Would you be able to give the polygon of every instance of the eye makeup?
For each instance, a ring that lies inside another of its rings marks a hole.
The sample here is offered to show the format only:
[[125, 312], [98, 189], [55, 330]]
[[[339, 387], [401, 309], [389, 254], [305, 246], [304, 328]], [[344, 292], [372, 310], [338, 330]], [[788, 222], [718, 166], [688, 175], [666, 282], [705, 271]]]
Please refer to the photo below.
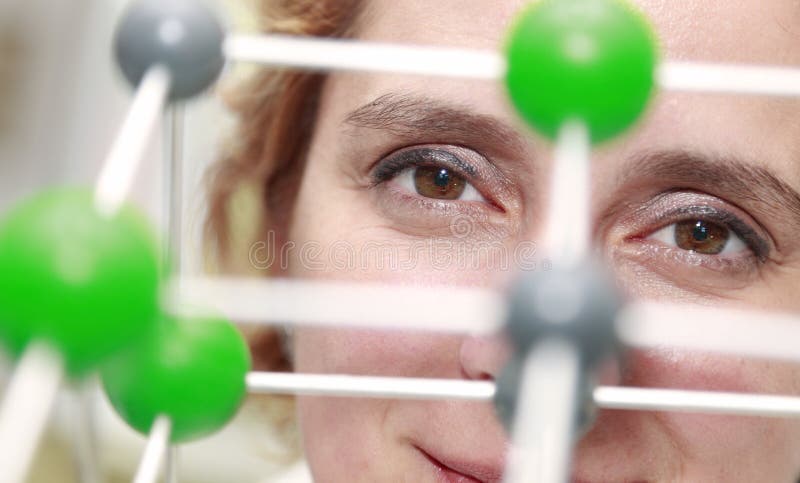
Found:
[[[474, 228], [471, 233], [480, 239], [506, 237], [510, 233], [513, 220], [518, 218], [514, 213], [516, 204], [509, 188], [509, 184], [496, 166], [478, 152], [465, 147], [450, 145], [421, 145], [403, 148], [392, 153], [374, 163], [369, 174], [370, 186], [375, 204], [390, 225], [407, 234], [422, 237], [450, 236], [450, 225], [456, 220], [460, 222], [467, 220]], [[448, 182], [444, 185], [440, 175], [445, 174]]]
[[634, 232], [629, 238], [640, 238], [670, 223], [694, 219], [707, 221], [725, 226], [741, 238], [758, 257], [763, 259], [769, 256], [772, 246], [771, 238], [762, 225], [740, 208], [720, 198], [694, 190], [671, 189], [654, 196], [633, 209], [631, 214], [624, 217], [622, 221]]
[[689, 206], [677, 207], [660, 215], [665, 219], [674, 220], [673, 223], [683, 221], [707, 221], [727, 228], [734, 234], [740, 238], [761, 262], [765, 261], [770, 251], [770, 243], [745, 221], [729, 211], [709, 205], [691, 205]]
[[748, 248], [738, 235], [734, 234], [724, 225], [694, 218], [681, 221], [669, 225], [649, 236], [653, 239], [663, 242], [667, 245], [690, 251], [708, 255], [726, 255], [732, 253], [737, 253]]
[[[640, 187], [632, 197], [641, 196], [639, 203], [628, 200], [606, 226], [614, 235], [605, 238], [606, 247], [616, 253], [622, 253], [648, 271], [683, 287], [729, 287], [750, 282], [771, 257], [776, 245], [769, 231], [747, 211], [721, 197], [693, 188], [678, 188], [666, 186], [663, 191], [648, 191]], [[369, 177], [376, 205], [390, 226], [406, 234], [423, 237], [449, 236], [448, 227], [453, 218], [464, 216], [476, 221], [477, 232], [490, 236], [517, 233], [508, 228], [523, 226], [520, 210], [504, 211], [502, 203], [502, 190], [524, 192], [523, 187], [503, 177], [490, 161], [475, 151], [461, 146], [441, 145], [421, 145], [402, 148], [372, 164]], [[439, 175], [445, 173], [479, 192], [482, 197], [462, 196], [460, 190], [440, 192]], [[429, 174], [421, 188], [417, 176], [420, 172]], [[713, 243], [706, 243], [705, 236], [717, 237]]]
[[446, 150], [422, 147], [405, 149], [391, 155], [377, 164], [372, 173], [373, 183], [376, 184], [390, 180], [406, 169], [413, 167], [440, 167], [453, 169], [470, 181], [480, 177], [477, 169], [465, 160]]
[[[403, 148], [384, 157], [372, 166], [369, 181], [371, 187], [376, 188], [389, 184], [405, 171], [415, 168], [433, 168], [446, 170], [452, 175], [462, 178], [470, 190], [474, 189], [480, 196], [473, 196], [473, 203], [493, 211], [504, 213], [515, 208], [518, 204], [519, 196], [514, 189], [514, 185], [494, 163], [478, 152], [462, 146], [450, 145], [421, 145]], [[452, 205], [471, 203], [465, 200], [449, 200]], [[447, 202], [446, 198], [427, 198], [431, 201]], [[424, 198], [423, 194], [418, 197]]]
[[[627, 213], [612, 222], [607, 242], [609, 248], [615, 256], [622, 256], [644, 268], [647, 272], [641, 272], [640, 277], [649, 272], [659, 278], [670, 280], [672, 284], [690, 291], [694, 289], [704, 292], [740, 288], [751, 282], [770, 258], [774, 245], [769, 233], [745, 211], [721, 198], [693, 190], [673, 189], [653, 196], [639, 205], [629, 205], [626, 209]], [[682, 248], [675, 243], [666, 243], [660, 234], [667, 228], [687, 221], [692, 222], [702, 221], [726, 229], [731, 237], [727, 243], [742, 241], [740, 250], [724, 250], [717, 254], [708, 254]]]

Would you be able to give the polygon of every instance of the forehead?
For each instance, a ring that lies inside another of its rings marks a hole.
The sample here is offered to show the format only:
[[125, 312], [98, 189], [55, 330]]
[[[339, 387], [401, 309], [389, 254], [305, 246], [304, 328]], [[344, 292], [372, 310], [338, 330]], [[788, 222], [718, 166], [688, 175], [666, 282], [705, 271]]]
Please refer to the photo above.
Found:
[[[616, 146], [611, 157], [621, 158], [620, 152], [674, 147], [723, 154], [736, 154], [775, 166], [786, 180], [794, 184], [800, 181], [795, 159], [800, 130], [800, 102], [783, 98], [661, 92], [651, 105], [646, 117], [625, 143]], [[638, 4], [651, 20], [662, 45], [664, 59], [800, 66], [800, 0], [638, 0]], [[527, 0], [436, 0], [367, 0], [366, 8], [357, 28], [357, 37], [365, 40], [497, 50], [517, 12]], [[336, 92], [324, 101], [325, 112], [343, 120], [350, 111], [390, 92], [412, 93], [443, 100], [501, 118], [521, 129], [503, 91], [496, 83], [393, 75], [335, 74], [327, 92]]]
[[[635, 0], [653, 23], [661, 42], [665, 57], [673, 59], [693, 59], [711, 61], [793, 64], [800, 63], [800, 0]], [[503, 41], [504, 35], [516, 12], [531, 0], [438, 0], [434, 2], [426, 0], [367, 0], [367, 8], [359, 29], [359, 36], [366, 39], [403, 40], [411, 42], [490, 48], [495, 48]]]

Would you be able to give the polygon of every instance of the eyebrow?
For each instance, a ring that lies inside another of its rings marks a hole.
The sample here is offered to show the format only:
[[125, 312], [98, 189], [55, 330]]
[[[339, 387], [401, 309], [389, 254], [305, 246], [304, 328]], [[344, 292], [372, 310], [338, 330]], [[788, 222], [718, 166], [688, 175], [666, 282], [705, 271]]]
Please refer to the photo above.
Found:
[[622, 186], [640, 179], [659, 179], [678, 186], [712, 192], [723, 193], [733, 202], [743, 202], [773, 216], [782, 218], [800, 230], [800, 193], [768, 168], [732, 155], [707, 154], [686, 150], [669, 150], [638, 153], [630, 158], [620, 171], [616, 186]]
[[349, 113], [344, 120], [344, 124], [354, 127], [384, 131], [396, 137], [417, 141], [424, 140], [431, 142], [438, 140], [452, 144], [461, 144], [491, 152], [499, 151], [511, 160], [524, 160], [527, 156], [526, 143], [517, 131], [499, 119], [488, 115], [478, 113], [468, 106], [445, 102], [427, 97], [400, 93], [390, 93], [381, 96]]

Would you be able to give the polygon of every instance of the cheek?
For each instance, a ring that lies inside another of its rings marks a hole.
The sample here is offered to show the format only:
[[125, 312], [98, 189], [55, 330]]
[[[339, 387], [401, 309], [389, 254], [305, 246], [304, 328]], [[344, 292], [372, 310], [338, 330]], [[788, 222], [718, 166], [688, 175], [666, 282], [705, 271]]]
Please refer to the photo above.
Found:
[[[669, 434], [676, 448], [688, 462], [684, 469], [697, 477], [710, 478], [713, 471], [726, 472], [725, 468], [736, 468], [737, 474], [725, 475], [730, 481], [748, 481], [740, 472], [753, 472], [753, 478], [763, 480], [764, 475], [777, 475], [766, 480], [777, 481], [789, 475], [794, 479], [800, 467], [800, 423], [794, 420], [752, 417], [725, 416], [670, 412], [666, 413], [653, 413], [649, 416]], [[800, 367], [787, 363], [747, 360], [706, 354], [664, 350], [660, 351], [631, 351], [623, 371], [623, 384], [631, 386], [788, 395], [799, 395]]]
[[293, 342], [295, 358], [294, 367], [297, 372], [353, 374], [383, 376], [410, 377], [458, 377], [459, 369], [457, 356], [459, 348], [459, 339], [455, 336], [427, 335], [388, 331], [342, 330], [302, 329], [296, 331]]
[[[340, 398], [298, 397], [297, 408], [305, 453], [316, 481], [344, 481], [356, 474], [369, 474], [377, 471], [374, 454], [385, 454], [389, 441], [384, 441], [381, 437], [384, 433], [382, 429], [383, 415], [390, 404], [387, 402]], [[349, 441], [359, 444], [342, 444]]]
[[[352, 481], [353, 475], [361, 475], [362, 481], [424, 481], [431, 476], [423, 471], [426, 465], [416, 460], [405, 439], [410, 422], [401, 417], [414, 403], [408, 401], [379, 399], [299, 397], [297, 407], [306, 456], [316, 481], [334, 482]], [[323, 373], [407, 377], [456, 377], [453, 351], [457, 350], [457, 341], [449, 337], [435, 337], [384, 332], [302, 329], [294, 333], [295, 371], [305, 373]]]
[[654, 350], [629, 350], [625, 355], [622, 371], [624, 385], [715, 391], [742, 392], [773, 394], [800, 394], [800, 365], [775, 361], [738, 358], [718, 354], [666, 349]]

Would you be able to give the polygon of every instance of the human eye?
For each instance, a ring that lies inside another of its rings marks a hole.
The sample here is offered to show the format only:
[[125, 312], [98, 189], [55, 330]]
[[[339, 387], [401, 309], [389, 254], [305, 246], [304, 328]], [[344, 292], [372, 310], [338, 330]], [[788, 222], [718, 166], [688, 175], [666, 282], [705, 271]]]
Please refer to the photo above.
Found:
[[685, 288], [705, 291], [742, 287], [760, 273], [769, 260], [773, 246], [769, 233], [749, 213], [724, 199], [701, 192], [676, 190], [659, 194], [639, 207], [621, 224], [627, 232], [622, 250], [650, 272]]
[[488, 203], [487, 199], [480, 192], [472, 180], [476, 179], [477, 168], [457, 154], [443, 148], [422, 147], [402, 150], [389, 156], [378, 164], [373, 176], [376, 183], [392, 183], [395, 188], [410, 196], [418, 196], [426, 199], [446, 202], [452, 201]]
[[733, 256], [741, 254], [751, 249], [739, 234], [725, 224], [698, 218], [690, 218], [667, 225], [651, 235], [650, 238], [671, 247], [703, 255]]
[[454, 223], [468, 221], [470, 236], [477, 239], [505, 239], [515, 228], [515, 221], [518, 217], [518, 203], [513, 186], [490, 159], [477, 151], [463, 146], [443, 144], [429, 144], [401, 148], [382, 158], [373, 165], [370, 170], [371, 184], [374, 205], [386, 222], [386, 226], [406, 234], [419, 237], [443, 237], [454, 236]]
[[414, 192], [419, 195], [428, 198], [441, 200], [462, 201], [474, 201], [485, 202], [484, 198], [470, 182], [453, 169], [441, 166], [416, 166], [403, 169], [395, 178], [398, 185], [410, 193]]

